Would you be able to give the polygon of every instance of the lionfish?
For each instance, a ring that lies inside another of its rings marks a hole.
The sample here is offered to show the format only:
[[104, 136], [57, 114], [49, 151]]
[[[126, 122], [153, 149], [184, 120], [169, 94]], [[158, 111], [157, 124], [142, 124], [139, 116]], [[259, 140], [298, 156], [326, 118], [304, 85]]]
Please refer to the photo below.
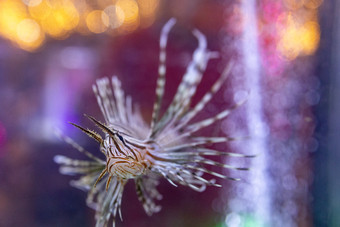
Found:
[[211, 160], [206, 156], [218, 156], [225, 155], [237, 157], [253, 157], [235, 153], [223, 152], [207, 148], [205, 145], [230, 141], [236, 139], [231, 137], [201, 137], [193, 135], [198, 131], [228, 116], [232, 110], [243, 103], [238, 103], [214, 116], [194, 123], [189, 122], [202, 110], [220, 88], [227, 77], [231, 67], [227, 67], [219, 78], [210, 89], [195, 106], [191, 107], [191, 100], [201, 80], [209, 59], [217, 57], [217, 53], [207, 50], [207, 42], [205, 36], [198, 30], [193, 30], [193, 35], [198, 39], [198, 46], [195, 51], [174, 97], [167, 109], [160, 115], [160, 111], [165, 88], [166, 76], [166, 49], [168, 34], [175, 23], [175, 19], [170, 19], [162, 29], [160, 40], [160, 50], [158, 74], [156, 89], [156, 100], [153, 106], [153, 111], [150, 125], [146, 124], [142, 117], [139, 109], [133, 104], [130, 96], [125, 96], [118, 78], [114, 76], [111, 81], [112, 89], [108, 78], [99, 79], [92, 88], [101, 111], [105, 119], [105, 124], [90, 116], [85, 115], [104, 133], [104, 137], [92, 130], [84, 128], [76, 124], [71, 123], [99, 143], [100, 149], [107, 159], [103, 160], [90, 153], [70, 138], [62, 134], [59, 134], [64, 140], [80, 152], [87, 156], [91, 160], [77, 160], [59, 155], [55, 156], [55, 162], [61, 165], [60, 173], [72, 175], [81, 174], [80, 179], [71, 182], [72, 186], [88, 191], [87, 204], [96, 211], [96, 226], [107, 226], [109, 219], [113, 216], [113, 226], [115, 226], [115, 218], [118, 211], [121, 219], [121, 204], [124, 187], [130, 179], [135, 181], [137, 195], [145, 211], [149, 215], [160, 211], [161, 207], [155, 203], [162, 198], [156, 187], [159, 183], [159, 178], [163, 177], [174, 186], [181, 185], [187, 186], [196, 191], [201, 192], [205, 190], [207, 185], [221, 187], [214, 179], [207, 179], [205, 175], [210, 175], [221, 179], [239, 180], [208, 169], [205, 165], [217, 166], [230, 169], [247, 170], [246, 168], [239, 168]]

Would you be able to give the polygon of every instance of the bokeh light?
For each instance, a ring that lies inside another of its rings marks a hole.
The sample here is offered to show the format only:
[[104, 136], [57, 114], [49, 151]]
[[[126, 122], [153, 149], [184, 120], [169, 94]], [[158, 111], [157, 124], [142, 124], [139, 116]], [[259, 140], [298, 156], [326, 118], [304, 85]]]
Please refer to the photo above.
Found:
[[266, 50], [261, 53], [262, 57], [262, 64], [269, 75], [282, 75], [285, 66], [295, 59], [301, 56], [308, 56], [313, 55], [319, 46], [320, 38], [319, 12], [319, 8], [324, 0], [285, 0], [281, 1], [265, 0], [260, 7], [258, 18], [258, 24], [260, 35], [260, 45]]
[[28, 10], [32, 18], [36, 19], [40, 21], [41, 21], [45, 20], [47, 16], [49, 16], [52, 12], [52, 8], [48, 1], [44, 1], [46, 0], [42, 1], [38, 4], [34, 5], [29, 5], [29, 6]]
[[5, 37], [14, 41], [16, 40], [16, 28], [19, 23], [24, 19], [25, 19], [27, 15], [25, 7], [20, 1], [13, 0], [13, 1], [6, 0], [8, 1], [4, 1], [0, 2], [0, 31], [1, 35]]
[[89, 30], [94, 33], [101, 33], [106, 31], [107, 30], [107, 26], [109, 23], [109, 19], [108, 15], [104, 12], [100, 10], [94, 10], [87, 15], [86, 19], [86, 23]]
[[35, 48], [40, 46], [44, 40], [44, 35], [39, 25], [35, 20], [31, 19], [24, 19], [16, 26], [17, 36], [17, 42], [22, 49], [28, 50], [35, 49]]
[[39, 5], [42, 1], [43, 0], [22, 0], [22, 2], [26, 4], [28, 6], [35, 6]]
[[305, 1], [306, 0], [285, 0], [283, 1], [286, 7], [291, 10], [296, 10], [302, 7]]
[[280, 35], [279, 34], [280, 39], [279, 39], [277, 47], [282, 56], [289, 60], [292, 60], [299, 56], [312, 55], [318, 47], [320, 38], [320, 32], [317, 14], [318, 14], [317, 8], [322, 4], [322, 0], [285, 0], [284, 3], [285, 7], [288, 9], [287, 12], [283, 12], [278, 18], [277, 24]]
[[56, 1], [53, 5], [52, 4], [51, 11], [43, 21], [42, 19], [42, 25], [45, 31], [50, 35], [55, 38], [60, 39], [66, 38], [70, 30], [71, 30], [77, 26], [79, 22], [79, 16], [77, 11], [71, 1], [64, 1], [60, 2]]
[[[232, 72], [221, 89], [206, 106], [197, 120], [231, 107], [236, 103], [247, 101], [214, 127], [202, 132], [203, 136], [232, 136], [240, 139], [227, 144], [222, 143], [210, 148], [245, 154], [257, 154], [256, 158], [243, 160], [235, 157], [224, 157], [217, 161], [241, 167], [249, 167], [251, 171], [227, 170], [223, 173], [242, 179], [238, 182], [220, 181], [222, 188], [208, 188], [204, 194], [190, 192], [183, 187], [175, 188], [163, 181], [158, 187], [165, 196], [159, 203], [166, 210], [148, 219], [142, 208], [137, 210], [130, 204], [137, 204], [138, 197], [134, 191], [134, 184], [130, 184], [123, 201], [124, 222], [117, 225], [139, 226], [142, 220], [145, 226], [273, 226], [277, 227], [296, 226], [311, 226], [315, 215], [326, 216], [326, 222], [331, 219], [327, 207], [329, 203], [321, 194], [340, 205], [333, 193], [326, 194], [332, 188], [324, 185], [332, 183], [327, 176], [317, 175], [319, 167], [314, 167], [315, 163], [336, 173], [335, 169], [318, 157], [335, 153], [337, 145], [324, 149], [325, 143], [318, 135], [329, 135], [318, 128], [325, 119], [315, 116], [315, 111], [323, 111], [324, 118], [330, 114], [326, 100], [338, 97], [335, 83], [337, 76], [337, 57], [336, 11], [329, 2], [321, 0], [272, 0], [214, 1], [166, 0], [0, 0], [0, 72], [0, 93], [3, 98], [0, 104], [0, 159], [0, 226], [84, 226], [93, 223], [93, 212], [85, 205], [84, 193], [68, 186], [70, 178], [59, 175], [57, 167], [53, 162], [53, 156], [58, 153], [70, 154], [77, 159], [79, 153], [55, 137], [54, 128], [59, 129], [93, 153], [98, 151], [96, 144], [67, 122], [74, 122], [94, 130], [94, 125], [83, 117], [83, 112], [103, 119], [90, 86], [97, 78], [116, 75], [122, 80], [124, 92], [138, 105], [143, 116], [150, 116], [156, 83], [159, 52], [159, 36], [163, 25], [171, 17], [176, 17], [177, 23], [169, 34], [166, 50], [167, 77], [164, 109], [176, 90], [197, 42], [191, 31], [197, 27], [206, 37], [209, 51], [219, 52], [219, 58], [210, 60], [192, 107], [219, 77], [229, 60], [234, 62]], [[311, 182], [327, 178], [314, 186]], [[340, 209], [328, 209], [336, 215]], [[320, 194], [313, 194], [314, 188], [319, 189]], [[327, 204], [321, 206], [313, 201]], [[268, 218], [271, 224], [264, 225]]]
[[118, 6], [114, 5], [109, 5], [104, 9], [104, 13], [108, 16], [108, 20], [105, 21], [109, 22], [105, 25], [107, 26], [114, 29], [115, 28], [119, 28], [117, 27], [121, 26], [124, 21], [125, 17], [124, 11]]
[[139, 8], [137, 2], [133, 0], [119, 0], [116, 2], [116, 6], [120, 8], [123, 12], [124, 18], [119, 18], [119, 19], [124, 21], [122, 26], [120, 29], [120, 31], [127, 32], [135, 30], [139, 25]]
[[157, 9], [159, 6], [159, 0], [137, 0], [139, 6], [141, 18], [142, 18], [141, 23], [142, 26], [145, 27], [149, 26], [154, 22], [156, 14], [155, 16], [156, 11], [157, 13]]
[[[5, 38], [10, 40], [15, 44], [21, 48], [28, 51], [34, 51], [40, 47], [44, 43], [46, 35], [55, 39], [65, 39], [75, 32], [85, 35], [102, 33], [107, 32], [111, 34], [115, 29], [119, 33], [128, 33], [133, 31], [140, 27], [146, 27], [151, 25], [155, 20], [156, 12], [159, 6], [159, 0], [120, 0], [114, 1], [110, 0], [82, 1], [60, 0], [5, 0], [0, 2], [0, 35]], [[28, 32], [29, 28], [32, 28], [33, 34], [23, 34]]]
[[280, 40], [278, 44], [278, 48], [282, 55], [290, 60], [296, 59], [295, 58], [300, 55], [310, 55], [314, 53], [318, 46], [320, 37], [320, 32], [318, 23], [313, 21], [308, 21], [302, 24], [297, 23], [289, 13], [286, 19], [285, 26], [281, 31], [281, 36]]

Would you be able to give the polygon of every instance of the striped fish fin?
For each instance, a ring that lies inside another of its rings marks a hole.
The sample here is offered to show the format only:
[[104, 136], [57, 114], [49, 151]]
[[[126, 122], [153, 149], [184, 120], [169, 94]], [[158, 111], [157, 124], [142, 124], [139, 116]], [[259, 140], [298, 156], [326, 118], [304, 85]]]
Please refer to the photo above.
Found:
[[164, 176], [168, 181], [168, 182], [177, 187], [177, 184], [181, 184], [181, 185], [189, 187], [194, 190], [200, 192], [204, 191], [206, 188], [206, 186], [212, 186], [221, 187], [221, 185], [215, 183], [215, 179], [208, 180], [202, 177], [201, 170], [194, 172], [196, 171], [191, 171], [190, 168], [186, 168], [186, 165], [180, 164], [171, 163], [171, 164], [167, 163], [163, 162], [165, 163], [158, 163], [158, 165], [153, 167], [153, 171], [157, 172]]
[[54, 160], [57, 164], [61, 165], [59, 171], [61, 174], [70, 175], [83, 174], [87, 174], [96, 173], [101, 171], [105, 168], [104, 164], [93, 161], [88, 161], [72, 159], [61, 155], [54, 156]]
[[243, 104], [246, 100], [245, 98], [245, 100], [236, 104], [230, 108], [227, 109], [222, 111], [216, 115], [210, 118], [205, 119], [201, 121], [193, 123], [188, 125], [184, 125], [183, 127], [178, 129], [183, 131], [176, 137], [172, 138], [172, 140], [165, 141], [165, 145], [170, 145], [168, 144], [176, 143], [176, 141], [180, 141], [182, 139], [190, 136], [194, 134], [193, 133], [211, 125], [218, 121], [223, 119], [227, 117], [231, 112]]
[[134, 125], [138, 126], [134, 128], [138, 128], [139, 126], [143, 126], [143, 128], [145, 128], [145, 124], [143, 120], [140, 116], [140, 114], [138, 118], [136, 115], [134, 110], [134, 106], [133, 105], [131, 96], [127, 95], [126, 98], [126, 102], [125, 100], [126, 106], [126, 110], [127, 122], [129, 122], [129, 125]]
[[112, 83], [113, 87], [114, 95], [116, 102], [117, 110], [119, 121], [123, 123], [127, 123], [126, 107], [125, 103], [125, 99], [124, 92], [121, 87], [121, 83], [119, 79], [115, 76], [113, 76], [112, 79]]
[[132, 118], [131, 116], [126, 116], [128, 115], [127, 110], [127, 106], [124, 94], [124, 92], [121, 87], [121, 83], [119, 79], [115, 76], [113, 76], [111, 81], [112, 85], [111, 89], [109, 78], [102, 78], [97, 80], [95, 85], [92, 87], [97, 99], [98, 104], [104, 117], [106, 122], [111, 123], [120, 122], [126, 124], [128, 120]]
[[97, 99], [97, 102], [103, 115], [106, 122], [112, 122], [119, 121], [119, 115], [117, 111], [117, 108], [116, 103], [113, 96], [111, 86], [110, 88], [110, 83], [108, 78], [102, 78], [97, 80], [95, 84], [92, 87], [93, 91]]
[[230, 62], [225, 69], [222, 74], [215, 83], [214, 83], [209, 92], [206, 93], [203, 97], [195, 106], [192, 110], [188, 111], [185, 115], [180, 121], [180, 122], [177, 127], [180, 128], [184, 125], [186, 125], [192, 118], [196, 116], [196, 114], [200, 112], [211, 99], [216, 92], [220, 89], [222, 85], [230, 74], [233, 63], [231, 62]]
[[198, 158], [200, 159], [196, 159], [190, 160], [190, 162], [203, 164], [208, 165], [220, 167], [228, 169], [240, 170], [245, 171], [251, 170], [248, 168], [242, 167], [238, 167], [222, 163], [210, 160], [211, 159], [202, 158]]
[[[118, 212], [122, 220], [121, 209], [121, 203], [124, 187], [127, 181], [115, 178], [113, 178], [107, 192], [104, 192], [105, 184], [101, 183], [103, 184], [98, 184], [96, 188], [100, 187], [101, 193], [98, 193], [98, 189], [93, 195], [97, 195], [96, 202], [92, 202], [92, 207], [96, 208], [96, 216], [95, 214], [96, 222], [96, 227], [102, 227], [107, 226], [112, 215], [113, 219], [113, 226], [115, 226], [115, 219]], [[90, 207], [91, 201], [87, 201], [90, 203], [88, 204]], [[90, 190], [96, 190], [94, 187]]]
[[166, 147], [164, 149], [165, 152], [170, 152], [181, 151], [188, 148], [195, 148], [202, 145], [220, 143], [227, 142], [231, 141], [244, 139], [244, 137], [193, 137], [191, 141], [193, 142], [183, 143], [179, 145], [174, 145], [176, 146], [169, 145]]
[[191, 134], [194, 132], [195, 132], [210, 125], [211, 125], [217, 121], [221, 120], [225, 118], [234, 110], [243, 104], [246, 100], [245, 98], [245, 100], [236, 104], [230, 108], [227, 109], [219, 113], [213, 117], [209, 118], [206, 119], [187, 126], [186, 125], [185, 130]]
[[121, 87], [121, 82], [117, 77], [113, 76], [111, 82], [113, 87], [111, 87], [109, 78], [102, 78], [97, 80], [95, 85], [93, 85], [93, 91], [97, 99], [98, 104], [106, 122], [119, 130], [136, 136], [139, 138], [145, 138], [146, 131], [149, 132], [149, 127], [142, 118], [138, 106], [133, 106], [132, 100], [130, 96], [125, 97], [124, 92]]
[[[213, 166], [235, 170], [250, 170], [247, 168], [234, 166], [211, 160], [202, 156], [210, 156], [208, 155], [216, 156], [227, 155], [235, 157], [253, 157], [255, 156], [223, 152], [205, 148], [195, 147], [199, 143], [188, 143], [173, 148], [173, 150], [162, 152], [164, 153], [149, 152], [155, 164], [152, 166], [151, 170], [161, 175], [171, 184], [177, 187], [178, 184], [190, 187], [192, 189], [200, 192], [205, 190], [206, 186], [212, 186], [221, 187], [221, 185], [217, 184], [215, 179], [208, 179], [202, 174], [207, 174], [215, 177], [237, 181], [241, 179], [238, 178], [230, 177], [220, 173], [208, 169], [204, 166]], [[226, 141], [227, 139], [223, 137], [208, 137], [204, 138], [202, 137], [198, 139], [203, 141], [201, 144], [212, 141], [219, 142]]]
[[[209, 92], [205, 94], [201, 100], [195, 105], [195, 107], [184, 114], [183, 118], [179, 119], [179, 121], [175, 127], [168, 130], [164, 130], [157, 138], [158, 140], [162, 140], [168, 136], [169, 134], [177, 132], [187, 125], [188, 122], [200, 112], [211, 99], [213, 96], [221, 87], [230, 73], [233, 64], [232, 62], [228, 64], [228, 65], [223, 72], [221, 77], [217, 80], [211, 88]], [[186, 134], [189, 135], [190, 133]]]
[[153, 177], [143, 176], [145, 177], [140, 177], [135, 180], [136, 188], [137, 195], [139, 200], [143, 205], [143, 207], [146, 213], [150, 216], [154, 213], [156, 213], [160, 211], [161, 210], [161, 206], [155, 204], [155, 200], [159, 200], [162, 199], [162, 195], [160, 194], [156, 188], [159, 183], [158, 179], [156, 179]]
[[160, 49], [159, 62], [158, 75], [156, 91], [156, 100], [154, 104], [153, 109], [151, 125], [151, 129], [153, 129], [155, 125], [158, 120], [163, 97], [164, 93], [164, 89], [166, 81], [166, 49], [168, 37], [169, 32], [176, 22], [177, 21], [173, 18], [172, 18], [165, 24], [162, 30], [160, 40]]
[[186, 168], [201, 172], [206, 173], [213, 176], [223, 179], [233, 180], [234, 181], [238, 181], [242, 179], [238, 178], [235, 178], [224, 175], [217, 172], [206, 169], [206, 168], [194, 165], [187, 164], [182, 166], [184, 167], [182, 168]]
[[156, 126], [152, 133], [151, 138], [158, 134], [168, 125], [172, 125], [176, 120], [183, 115], [190, 105], [191, 99], [195, 93], [196, 89], [202, 78], [202, 76], [206, 68], [208, 60], [217, 56], [216, 52], [209, 52], [207, 49], [207, 42], [205, 37], [202, 33], [197, 30], [192, 31], [194, 35], [198, 40], [198, 47], [194, 52], [192, 61], [190, 62], [186, 72], [178, 88], [175, 96], [172, 102], [166, 111], [161, 119]]
[[194, 149], [196, 150], [194, 151], [189, 151], [173, 152], [169, 152], [165, 153], [168, 157], [175, 158], [187, 157], [194, 156], [225, 156], [236, 157], [249, 158], [253, 158], [257, 156], [255, 155], [248, 155], [230, 152], [223, 152], [216, 150], [207, 148], [199, 147]]
[[[243, 170], [250, 170], [249, 168], [239, 167], [234, 166], [215, 161], [212, 160], [202, 156], [210, 155], [219, 156], [223, 155], [223, 154], [236, 157], [246, 157], [251, 158], [256, 157], [251, 155], [246, 155], [231, 153], [227, 153], [219, 152], [214, 150], [204, 148], [198, 149], [197, 148], [197, 153], [196, 151], [182, 152], [174, 152], [164, 153], [160, 155], [153, 155], [154, 159], [158, 161], [161, 161], [157, 164], [162, 166], [162, 162], [166, 163], [164, 162], [170, 163], [169, 167], [173, 172], [176, 166], [173, 166], [173, 163], [186, 165], [189, 164], [199, 164], [215, 166], [224, 168], [228, 169]], [[185, 148], [181, 147], [180, 150], [181, 150]], [[192, 150], [192, 148], [189, 149]]]
[[97, 133], [92, 130], [86, 129], [74, 123], [69, 123], [79, 129], [85, 133], [90, 137], [97, 141], [97, 142], [102, 143], [103, 141], [102, 137]]
[[92, 160], [97, 162], [99, 163], [106, 164], [105, 161], [102, 160], [93, 155], [89, 152], [86, 150], [72, 139], [69, 137], [65, 135], [59, 130], [55, 130], [55, 134], [62, 140], [66, 142], [66, 143], [70, 145], [77, 150], [85, 155]]

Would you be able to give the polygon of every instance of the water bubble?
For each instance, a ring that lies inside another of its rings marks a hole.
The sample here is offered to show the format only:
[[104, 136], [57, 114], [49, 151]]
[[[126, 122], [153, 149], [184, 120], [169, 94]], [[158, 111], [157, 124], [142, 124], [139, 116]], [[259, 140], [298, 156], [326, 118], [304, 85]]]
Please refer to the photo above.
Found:
[[235, 103], [241, 103], [245, 101], [248, 97], [249, 96], [249, 92], [248, 92], [244, 90], [239, 90], [235, 92], [233, 99]]
[[225, 223], [228, 227], [237, 227], [241, 226], [241, 222], [242, 222], [240, 215], [239, 215], [236, 213], [233, 212], [231, 213], [226, 216]]
[[314, 105], [318, 104], [319, 100], [320, 100], [320, 96], [318, 92], [314, 91], [310, 91], [305, 94], [305, 99], [306, 103], [308, 103], [310, 105]]

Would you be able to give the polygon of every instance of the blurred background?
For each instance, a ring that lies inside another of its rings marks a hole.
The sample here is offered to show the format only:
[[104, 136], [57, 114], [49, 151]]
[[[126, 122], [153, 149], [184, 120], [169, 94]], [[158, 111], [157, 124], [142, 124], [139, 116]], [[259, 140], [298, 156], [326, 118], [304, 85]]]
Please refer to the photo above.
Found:
[[157, 75], [160, 30], [170, 17], [177, 18], [177, 23], [170, 33], [168, 47], [166, 105], [170, 101], [197, 45], [191, 31], [196, 27], [207, 37], [209, 49], [220, 53], [220, 58], [211, 60], [194, 101], [199, 99], [210, 87], [231, 59], [235, 63], [230, 76], [219, 93], [206, 107], [199, 117], [211, 116], [231, 106], [240, 99], [247, 97], [247, 102], [218, 124], [201, 133], [208, 135], [224, 135], [249, 137], [249, 139], [216, 145], [215, 149], [247, 154], [257, 154], [256, 159], [242, 160], [236, 158], [222, 159], [225, 163], [250, 167], [250, 172], [225, 171], [227, 175], [243, 178], [241, 182], [220, 182], [224, 188], [209, 188], [202, 194], [183, 187], [176, 188], [163, 180], [160, 185], [162, 211], [151, 217], [146, 215], [137, 199], [132, 182], [127, 185], [122, 204], [123, 222], [118, 221], [118, 226], [212, 227], [303, 226], [340, 226], [340, 181], [338, 177], [340, 122], [340, 80], [340, 52], [339, 47], [340, 35], [339, 0], [333, 0], [91, 0], [0, 0], [0, 226], [94, 226], [94, 213], [85, 203], [86, 193], [70, 186], [69, 181], [76, 178], [60, 175], [53, 158], [57, 153], [81, 159], [85, 158], [54, 135], [54, 130], [58, 128], [95, 154], [99, 154], [98, 145], [67, 123], [71, 122], [94, 128], [83, 116], [84, 112], [103, 121], [91, 88], [96, 79], [106, 76], [118, 75], [124, 89], [141, 108], [145, 120], [150, 121]]

